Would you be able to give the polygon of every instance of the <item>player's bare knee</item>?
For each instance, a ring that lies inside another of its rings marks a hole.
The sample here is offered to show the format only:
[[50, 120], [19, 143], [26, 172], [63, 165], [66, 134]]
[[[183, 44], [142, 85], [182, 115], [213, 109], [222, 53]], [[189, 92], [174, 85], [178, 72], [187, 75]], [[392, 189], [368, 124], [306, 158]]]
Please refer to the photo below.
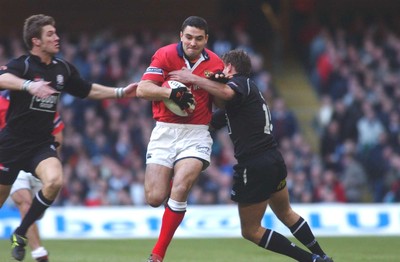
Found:
[[63, 184], [62, 179], [52, 179], [54, 180], [46, 181], [48, 182], [44, 184], [43, 187], [44, 188], [46, 192], [48, 192], [52, 194], [57, 194], [61, 189]]
[[164, 202], [165, 201], [165, 197], [163, 196], [152, 194], [146, 194], [146, 200], [149, 205], [153, 207], [157, 207], [161, 206]]
[[243, 238], [252, 242], [254, 242], [255, 236], [255, 232], [254, 234], [252, 230], [243, 229], [243, 227], [241, 233]]
[[175, 185], [173, 186], [172, 190], [174, 195], [183, 196], [188, 195], [189, 190], [190, 192], [191, 186], [187, 184], [179, 183], [181, 184]]

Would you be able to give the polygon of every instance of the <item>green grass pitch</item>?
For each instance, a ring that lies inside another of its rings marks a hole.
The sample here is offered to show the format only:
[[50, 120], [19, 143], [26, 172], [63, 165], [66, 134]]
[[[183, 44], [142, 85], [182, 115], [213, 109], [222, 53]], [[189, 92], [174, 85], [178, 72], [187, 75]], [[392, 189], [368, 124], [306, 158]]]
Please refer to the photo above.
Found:
[[[211, 262], [274, 262], [295, 261], [287, 257], [283, 256], [264, 250], [249, 242], [240, 238], [183, 239], [184, 238], [177, 238], [172, 241], [166, 256], [165, 262], [200, 262], [204, 261]], [[50, 261], [56, 262], [145, 262], [156, 239], [127, 239], [119, 240], [44, 240], [43, 244], [50, 252]], [[368, 261], [391, 262], [400, 261], [400, 237], [319, 237], [318, 240], [328, 254], [332, 256], [336, 262], [364, 262]], [[11, 259], [9, 241], [5, 240], [0, 240], [0, 262], [16, 261]], [[28, 248], [25, 262], [33, 262]], [[297, 240], [290, 239], [297, 244]]]

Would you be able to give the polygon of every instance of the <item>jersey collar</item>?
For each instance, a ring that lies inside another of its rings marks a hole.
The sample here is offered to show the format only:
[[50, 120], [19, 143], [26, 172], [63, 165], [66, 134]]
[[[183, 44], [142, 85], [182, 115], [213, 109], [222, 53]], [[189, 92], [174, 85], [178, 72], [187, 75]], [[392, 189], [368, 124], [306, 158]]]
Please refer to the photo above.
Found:
[[55, 57], [52, 57], [51, 62], [52, 63], [48, 64], [43, 63], [40, 57], [32, 54], [29, 55], [31, 59], [32, 59], [36, 62], [44, 66], [48, 66], [46, 67], [53, 65], [53, 64], [57, 64], [57, 59], [56, 61]]

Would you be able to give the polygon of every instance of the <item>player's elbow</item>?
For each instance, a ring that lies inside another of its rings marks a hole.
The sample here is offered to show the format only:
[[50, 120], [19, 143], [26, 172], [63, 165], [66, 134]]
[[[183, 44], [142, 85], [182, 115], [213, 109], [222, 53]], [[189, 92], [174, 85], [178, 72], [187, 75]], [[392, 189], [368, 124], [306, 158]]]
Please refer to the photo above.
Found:
[[148, 92], [147, 91], [149, 88], [149, 81], [140, 81], [138, 84], [136, 91], [136, 96], [139, 98], [148, 100], [149, 98]]
[[233, 90], [228, 86], [225, 86], [227, 87], [223, 89], [222, 96], [221, 98], [226, 101], [232, 100], [235, 94], [235, 91]]
[[145, 98], [144, 92], [143, 88], [144, 90], [143, 85], [141, 81], [138, 85], [136, 92], [136, 96], [139, 98], [143, 98], [141, 99]]
[[234, 95], [235, 95], [235, 91], [230, 88], [230, 87], [226, 85], [225, 84], [223, 88], [219, 88], [217, 91], [212, 93], [213, 94], [215, 98], [225, 101], [229, 101], [229, 100], [233, 99]]

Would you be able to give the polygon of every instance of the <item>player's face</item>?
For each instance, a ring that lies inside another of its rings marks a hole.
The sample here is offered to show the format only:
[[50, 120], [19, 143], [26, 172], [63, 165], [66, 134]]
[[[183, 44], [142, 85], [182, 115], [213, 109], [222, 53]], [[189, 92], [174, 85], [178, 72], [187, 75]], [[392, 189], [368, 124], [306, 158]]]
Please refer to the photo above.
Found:
[[59, 52], [60, 47], [59, 43], [59, 39], [60, 39], [56, 33], [56, 28], [50, 25], [47, 25], [43, 27], [42, 32], [41, 38], [38, 43], [39, 43], [41, 51], [48, 54], [53, 55]]
[[199, 58], [201, 53], [205, 47], [207, 43], [208, 39], [208, 35], [206, 35], [204, 30], [195, 27], [189, 26], [187, 26], [180, 34], [180, 36], [183, 46], [184, 53], [188, 56], [191, 61], [195, 61]]

